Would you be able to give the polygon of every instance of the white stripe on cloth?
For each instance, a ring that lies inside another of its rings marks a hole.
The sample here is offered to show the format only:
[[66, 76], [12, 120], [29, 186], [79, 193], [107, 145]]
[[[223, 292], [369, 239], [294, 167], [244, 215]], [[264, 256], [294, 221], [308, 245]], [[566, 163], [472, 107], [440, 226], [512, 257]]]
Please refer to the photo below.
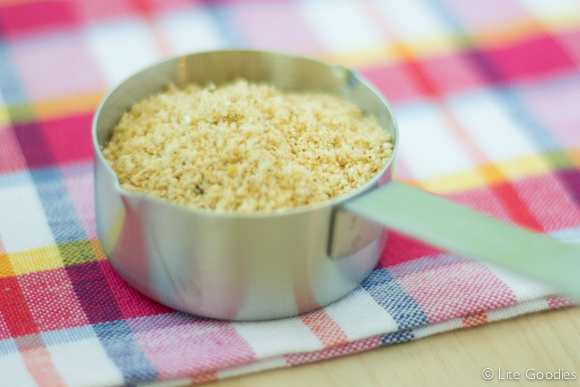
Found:
[[[41, 202], [33, 182], [28, 172], [21, 172], [0, 177], [0, 218], [0, 233], [4, 247], [7, 253], [15, 253], [41, 247], [56, 245]], [[18, 275], [22, 271], [17, 269]]]
[[38, 383], [36, 383], [27, 369], [19, 352], [16, 352], [0, 356], [0, 385], [5, 386], [32, 387], [36, 387]]
[[446, 119], [443, 113], [436, 104], [425, 101], [406, 105], [397, 109], [397, 118], [400, 130], [399, 157], [401, 157], [413, 176], [418, 180], [443, 176], [457, 172], [474, 169], [474, 166], [465, 148], [453, 134], [449, 127], [450, 123]]
[[221, 35], [219, 26], [213, 18], [208, 10], [202, 9], [195, 9], [165, 14], [158, 18], [156, 22], [165, 40], [168, 44], [173, 54], [178, 55], [192, 52], [224, 48], [227, 44], [226, 39]]
[[[51, 345], [47, 347], [56, 368], [67, 384], [71, 386], [103, 386], [122, 385], [124, 382], [123, 375], [108, 356], [97, 338], [84, 340], [55, 345]], [[84, 356], [78, 356], [81, 352]]]
[[542, 283], [535, 281], [517, 273], [515, 273], [490, 263], [486, 263], [482, 262], [481, 264], [485, 266], [498, 278], [508, 286], [515, 295], [518, 302], [525, 302], [558, 293], [555, 289]]
[[405, 43], [409, 43], [439, 39], [453, 35], [453, 31], [448, 27], [438, 14], [432, 11], [430, 7], [424, 5], [424, 1], [419, 0], [391, 1], [384, 1], [376, 0], [377, 8], [381, 11], [381, 15], [387, 22], [399, 39]]
[[456, 96], [450, 100], [449, 106], [453, 114], [458, 120], [465, 131], [469, 134], [484, 153], [487, 159], [492, 162], [499, 162], [535, 154], [539, 151], [522, 135], [527, 131], [512, 117], [503, 104], [494, 93], [487, 91], [476, 91], [478, 92], [464, 93]]
[[120, 22], [110, 22], [89, 26], [86, 31], [89, 46], [93, 52], [97, 62], [111, 87], [124, 78], [141, 69], [161, 59], [161, 53], [158, 48], [151, 29], [144, 20], [134, 19]]
[[344, 54], [379, 49], [385, 45], [385, 40], [380, 31], [372, 22], [359, 3], [353, 0], [307, 0], [298, 3], [305, 19], [323, 47], [332, 54]]
[[354, 341], [388, 332], [393, 332], [397, 330], [397, 324], [391, 315], [372, 298], [367, 292], [359, 287], [342, 299], [330, 305], [325, 308], [326, 314], [330, 317], [340, 326], [347, 336], [349, 341]]
[[250, 322], [232, 322], [232, 325], [241, 336], [250, 344], [258, 359], [281, 355], [289, 353], [320, 350], [324, 347], [319, 340], [303, 322], [298, 318], [285, 318], [283, 319], [266, 321]]

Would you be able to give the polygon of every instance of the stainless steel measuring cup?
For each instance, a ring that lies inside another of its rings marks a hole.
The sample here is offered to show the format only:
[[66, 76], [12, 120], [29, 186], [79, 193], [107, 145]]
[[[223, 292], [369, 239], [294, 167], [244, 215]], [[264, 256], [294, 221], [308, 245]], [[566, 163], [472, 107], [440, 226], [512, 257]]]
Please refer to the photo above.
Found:
[[[580, 295], [580, 250], [574, 245], [559, 243], [500, 222], [406, 185], [392, 181], [399, 136], [396, 121], [388, 104], [374, 88], [349, 69], [315, 60], [281, 53], [245, 50], [225, 50], [192, 54], [167, 60], [142, 70], [117, 85], [102, 101], [95, 115], [92, 129], [95, 158], [95, 183], [97, 230], [104, 251], [112, 265], [127, 282], [146, 295], [171, 307], [202, 316], [222, 319], [251, 320], [285, 317], [309, 311], [339, 299], [360, 284], [376, 264], [387, 237], [382, 226], [393, 228], [437, 246], [463, 254], [475, 259], [486, 260], [546, 281], [570, 293]], [[134, 103], [161, 90], [172, 82], [180, 88], [191, 82], [218, 85], [238, 78], [270, 83], [287, 90], [315, 90], [333, 93], [356, 104], [377, 121], [393, 137], [394, 149], [391, 159], [375, 177], [353, 192], [324, 202], [284, 211], [241, 214], [189, 208], [143, 194], [122, 190], [115, 173], [105, 161], [101, 152], [121, 116]]]

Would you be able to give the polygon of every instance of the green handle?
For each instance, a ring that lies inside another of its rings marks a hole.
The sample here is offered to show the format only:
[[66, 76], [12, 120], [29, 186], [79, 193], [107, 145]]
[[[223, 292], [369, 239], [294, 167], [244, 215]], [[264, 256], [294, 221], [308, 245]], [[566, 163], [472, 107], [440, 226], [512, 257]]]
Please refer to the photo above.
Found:
[[580, 296], [580, 245], [558, 242], [540, 234], [536, 234], [504, 223], [454, 203], [398, 182], [392, 182], [348, 202], [343, 208], [435, 246], [464, 255], [477, 260], [491, 262], [547, 283], [571, 295]]

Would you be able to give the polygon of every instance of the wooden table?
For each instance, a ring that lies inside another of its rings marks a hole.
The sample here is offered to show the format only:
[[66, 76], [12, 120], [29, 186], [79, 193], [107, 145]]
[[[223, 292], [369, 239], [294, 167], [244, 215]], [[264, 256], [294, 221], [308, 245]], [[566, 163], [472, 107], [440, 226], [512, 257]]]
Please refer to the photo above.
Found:
[[[387, 346], [358, 354], [287, 369], [268, 371], [207, 384], [212, 387], [254, 387], [353, 386], [357, 387], [376, 386], [455, 386], [489, 385], [490, 381], [483, 380], [482, 371], [488, 367], [494, 370], [493, 384], [518, 385], [532, 383], [536, 385], [580, 385], [580, 307], [537, 313], [466, 329], [449, 332], [406, 343]], [[527, 379], [524, 374], [530, 368], [544, 372], [562, 370], [576, 373], [577, 380], [540, 381]], [[520, 380], [497, 380], [497, 374], [499, 368], [504, 378], [508, 370], [521, 372]]]

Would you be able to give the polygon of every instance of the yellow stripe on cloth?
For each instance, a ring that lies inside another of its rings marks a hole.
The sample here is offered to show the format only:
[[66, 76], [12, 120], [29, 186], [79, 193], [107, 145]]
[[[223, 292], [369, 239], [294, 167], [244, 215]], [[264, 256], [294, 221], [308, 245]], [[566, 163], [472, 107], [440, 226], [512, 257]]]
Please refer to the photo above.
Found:
[[15, 274], [9, 259], [8, 254], [4, 253], [0, 253], [0, 278], [13, 277]]
[[[550, 158], [552, 155], [528, 155], [504, 162], [495, 164], [488, 164], [480, 166], [476, 169], [459, 172], [439, 177], [422, 180], [418, 184], [428, 191], [443, 194], [448, 194], [477, 189], [504, 182], [532, 176], [546, 174], [550, 173], [551, 169], [545, 162], [545, 158]], [[577, 160], [580, 164], [580, 151], [578, 151]], [[501, 174], [493, 173], [499, 169], [502, 173]]]
[[38, 119], [42, 121], [65, 117], [91, 112], [95, 110], [103, 97], [104, 97], [104, 93], [99, 93], [95, 94], [83, 95], [69, 98], [42, 102], [35, 105], [36, 112]]
[[59, 268], [64, 267], [57, 245], [52, 246], [49, 246], [22, 251], [8, 254], [11, 263], [15, 274], [18, 275]]

